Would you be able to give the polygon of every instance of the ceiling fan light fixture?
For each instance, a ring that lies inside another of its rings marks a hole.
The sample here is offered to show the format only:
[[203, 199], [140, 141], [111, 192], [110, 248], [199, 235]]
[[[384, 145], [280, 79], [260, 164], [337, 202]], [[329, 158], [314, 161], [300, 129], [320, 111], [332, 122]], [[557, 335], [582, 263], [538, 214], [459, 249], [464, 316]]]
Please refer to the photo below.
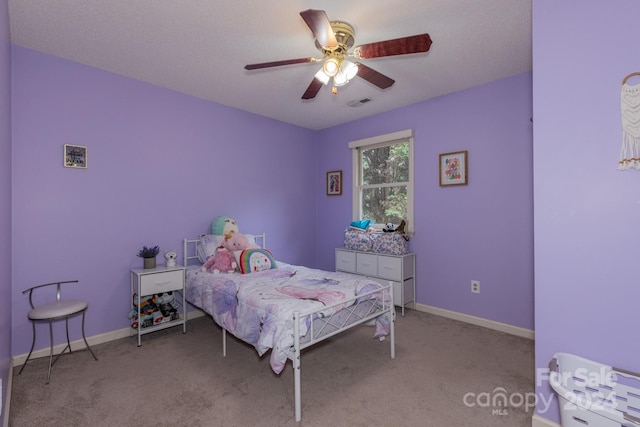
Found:
[[324, 69], [320, 69], [315, 75], [315, 78], [322, 82], [323, 85], [325, 85], [330, 81], [330, 77], [322, 70]]
[[346, 60], [341, 63], [341, 67], [338, 73], [334, 76], [333, 80], [335, 86], [342, 86], [347, 84], [352, 78], [356, 76], [358, 68], [356, 64]]
[[345, 60], [342, 65], [342, 70], [346, 77], [347, 81], [348, 81], [354, 78], [357, 74], [358, 70], [358, 66], [355, 64], [349, 61]]
[[326, 75], [330, 77], [334, 77], [339, 71], [340, 69], [340, 65], [339, 61], [335, 58], [331, 57], [326, 60], [323, 65], [322, 69]]
[[333, 81], [334, 86], [342, 86], [348, 83], [348, 78], [347, 80], [346, 75], [342, 70], [335, 75], [337, 76], [334, 76]]

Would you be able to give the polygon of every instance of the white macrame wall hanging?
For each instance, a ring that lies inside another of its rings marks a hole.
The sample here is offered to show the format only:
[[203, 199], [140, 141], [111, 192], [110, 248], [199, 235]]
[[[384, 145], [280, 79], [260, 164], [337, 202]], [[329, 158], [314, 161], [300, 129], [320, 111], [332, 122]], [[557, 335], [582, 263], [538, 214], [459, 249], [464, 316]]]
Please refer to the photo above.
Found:
[[640, 83], [633, 85], [628, 83], [630, 78], [636, 76], [640, 76], [640, 72], [635, 72], [626, 76], [622, 81], [621, 98], [622, 143], [620, 158], [617, 169], [622, 170], [635, 169], [640, 170]]

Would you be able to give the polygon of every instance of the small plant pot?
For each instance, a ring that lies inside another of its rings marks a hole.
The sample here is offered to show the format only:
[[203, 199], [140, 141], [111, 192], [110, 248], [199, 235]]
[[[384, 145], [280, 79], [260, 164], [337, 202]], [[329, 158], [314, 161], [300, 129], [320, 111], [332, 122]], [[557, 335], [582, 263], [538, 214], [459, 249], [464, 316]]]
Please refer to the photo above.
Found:
[[156, 268], [156, 258], [154, 257], [152, 258], [143, 258], [144, 265], [144, 269], [151, 269]]

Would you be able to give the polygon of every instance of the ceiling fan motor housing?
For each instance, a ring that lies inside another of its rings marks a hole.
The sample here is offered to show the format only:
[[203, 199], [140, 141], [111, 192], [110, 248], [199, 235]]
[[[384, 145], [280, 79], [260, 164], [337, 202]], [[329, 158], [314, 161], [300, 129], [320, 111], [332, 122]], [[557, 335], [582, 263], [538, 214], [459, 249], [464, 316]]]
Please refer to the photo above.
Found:
[[316, 39], [315, 46], [326, 55], [335, 52], [344, 55], [353, 45], [355, 41], [355, 32], [353, 26], [345, 22], [339, 21], [332, 21], [330, 24], [335, 36], [338, 45], [333, 47], [329, 46], [321, 46]]

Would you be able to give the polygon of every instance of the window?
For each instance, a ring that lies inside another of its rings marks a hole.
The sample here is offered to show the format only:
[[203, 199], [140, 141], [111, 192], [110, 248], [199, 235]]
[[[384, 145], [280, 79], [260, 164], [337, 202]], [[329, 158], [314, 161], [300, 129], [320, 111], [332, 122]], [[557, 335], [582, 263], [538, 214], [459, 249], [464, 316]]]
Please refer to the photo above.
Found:
[[370, 219], [378, 228], [387, 223], [399, 224], [402, 220], [406, 220], [408, 224], [407, 230], [413, 233], [413, 130], [407, 130], [351, 142], [349, 146], [353, 152], [353, 220]]

